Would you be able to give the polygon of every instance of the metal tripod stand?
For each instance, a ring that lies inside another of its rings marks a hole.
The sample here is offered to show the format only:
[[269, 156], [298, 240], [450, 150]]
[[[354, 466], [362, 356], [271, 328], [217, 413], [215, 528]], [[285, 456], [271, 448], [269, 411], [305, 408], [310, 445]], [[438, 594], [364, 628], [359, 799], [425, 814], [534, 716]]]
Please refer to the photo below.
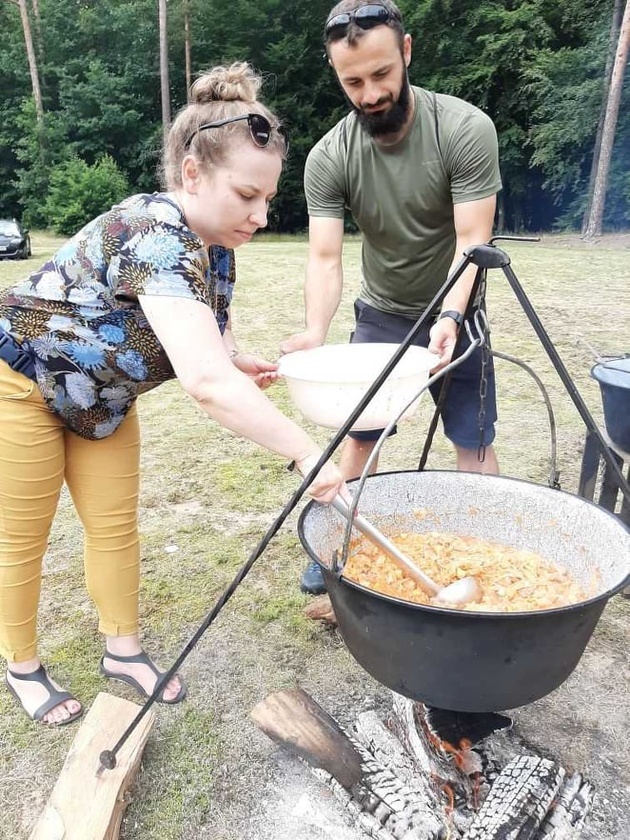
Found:
[[[117, 753], [160, 695], [163, 689], [176, 672], [235, 591], [297, 504], [314, 478], [335, 451], [368, 404], [453, 286], [471, 263], [479, 269], [472, 289], [466, 315], [472, 312], [474, 301], [485, 271], [498, 268], [502, 270], [588, 430], [597, 442], [609, 470], [626, 500], [630, 504], [630, 486], [609, 450], [605, 440], [571, 378], [564, 364], [511, 267], [508, 255], [494, 244], [498, 239], [522, 241], [537, 241], [537, 239], [517, 237], [494, 237], [489, 243], [468, 248], [455, 270], [448, 277], [368, 390], [326, 447], [317, 463], [304, 479], [254, 550], [170, 667], [158, 681], [153, 692], [115, 745], [101, 753], [98, 773], [115, 767]], [[435, 426], [439, 412], [439, 404], [433, 422]]]

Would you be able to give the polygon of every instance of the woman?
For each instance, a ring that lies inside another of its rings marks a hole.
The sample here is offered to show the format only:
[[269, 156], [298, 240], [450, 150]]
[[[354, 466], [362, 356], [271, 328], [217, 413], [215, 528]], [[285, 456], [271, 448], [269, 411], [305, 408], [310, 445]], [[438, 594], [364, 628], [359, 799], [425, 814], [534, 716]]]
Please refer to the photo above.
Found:
[[[51, 680], [37, 655], [36, 628], [42, 560], [63, 481], [67, 484], [85, 531], [86, 588], [96, 605], [106, 646], [100, 669], [108, 677], [128, 682], [146, 697], [152, 692], [161, 673], [141, 647], [138, 631], [139, 543], [137, 530], [139, 433], [135, 402], [140, 393], [175, 377], [214, 421], [288, 459], [305, 475], [321, 455], [319, 446], [260, 392], [277, 377], [275, 365], [238, 351], [230, 329], [229, 310], [233, 281], [229, 253], [266, 225], [268, 205], [275, 194], [286, 150], [286, 136], [276, 117], [257, 100], [261, 80], [246, 63], [212, 69], [194, 83], [191, 103], [180, 112], [170, 131], [164, 154], [165, 193], [133, 196], [90, 223], [28, 280], [0, 294], [0, 652], [8, 661], [6, 685], [29, 717], [50, 725], [66, 724], [82, 713], [81, 703]], [[340, 472], [328, 462], [310, 486], [311, 496], [327, 502], [344, 486]], [[178, 675], [166, 684], [160, 701], [174, 704], [185, 697], [185, 685]]]

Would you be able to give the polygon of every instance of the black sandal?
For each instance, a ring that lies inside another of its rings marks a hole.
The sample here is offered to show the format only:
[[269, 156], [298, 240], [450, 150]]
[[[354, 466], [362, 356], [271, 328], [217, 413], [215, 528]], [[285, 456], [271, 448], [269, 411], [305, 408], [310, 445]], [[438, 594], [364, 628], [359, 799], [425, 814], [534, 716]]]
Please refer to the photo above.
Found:
[[[116, 655], [107, 651], [101, 659], [100, 666], [100, 671], [105, 677], [127, 683], [137, 690], [142, 697], [147, 698], [151, 696], [135, 678], [127, 674], [122, 674], [111, 671], [104, 666], [104, 659], [108, 658], [121, 663], [143, 664], [149, 666], [158, 679], [164, 674], [156, 666], [144, 650], [137, 654], [128, 656]], [[166, 700], [163, 695], [166, 685], [161, 694], [155, 701], [166, 704], [175, 704], [181, 702], [186, 696], [187, 692], [187, 688], [182, 677], [178, 674], [175, 675], [180, 682], [181, 688], [177, 695], [172, 700]]]
[[[43, 686], [49, 692], [49, 698], [31, 715], [27, 710], [21, 698], [9, 681], [8, 676], [5, 676], [5, 684], [24, 712], [32, 721], [41, 722], [43, 717], [55, 707], [68, 700], [77, 700], [74, 696], [66, 691], [60, 691], [55, 688], [42, 664], [33, 672], [22, 674], [15, 673], [9, 669], [12, 678], [22, 681], [34, 681]], [[59, 721], [55, 721], [44, 724], [50, 726], [61, 726], [71, 723], [83, 714], [83, 707], [79, 711], [69, 714], [69, 717]]]

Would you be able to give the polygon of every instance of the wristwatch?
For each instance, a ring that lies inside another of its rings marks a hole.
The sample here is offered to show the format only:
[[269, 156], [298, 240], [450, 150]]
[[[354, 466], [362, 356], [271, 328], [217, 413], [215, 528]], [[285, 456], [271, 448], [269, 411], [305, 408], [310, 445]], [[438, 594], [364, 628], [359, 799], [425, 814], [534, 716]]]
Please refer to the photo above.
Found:
[[438, 320], [444, 318], [448, 317], [453, 319], [459, 328], [463, 323], [463, 315], [459, 312], [455, 310], [447, 310], [440, 313]]

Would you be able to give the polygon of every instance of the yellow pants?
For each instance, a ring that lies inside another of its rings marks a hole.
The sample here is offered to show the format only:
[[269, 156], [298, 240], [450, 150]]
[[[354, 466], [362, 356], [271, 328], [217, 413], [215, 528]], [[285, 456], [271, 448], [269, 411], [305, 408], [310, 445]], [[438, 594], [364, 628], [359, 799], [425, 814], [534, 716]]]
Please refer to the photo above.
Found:
[[48, 537], [64, 480], [67, 484], [85, 532], [84, 558], [87, 589], [98, 610], [100, 631], [108, 635], [130, 635], [138, 631], [139, 545], [137, 522], [139, 478], [139, 427], [135, 405], [114, 434], [99, 441], [86, 440], [70, 431], [45, 404], [37, 385], [0, 360], [0, 653], [10, 662], [28, 661], [37, 653], [36, 621], [41, 585], [42, 560], [47, 548]]

